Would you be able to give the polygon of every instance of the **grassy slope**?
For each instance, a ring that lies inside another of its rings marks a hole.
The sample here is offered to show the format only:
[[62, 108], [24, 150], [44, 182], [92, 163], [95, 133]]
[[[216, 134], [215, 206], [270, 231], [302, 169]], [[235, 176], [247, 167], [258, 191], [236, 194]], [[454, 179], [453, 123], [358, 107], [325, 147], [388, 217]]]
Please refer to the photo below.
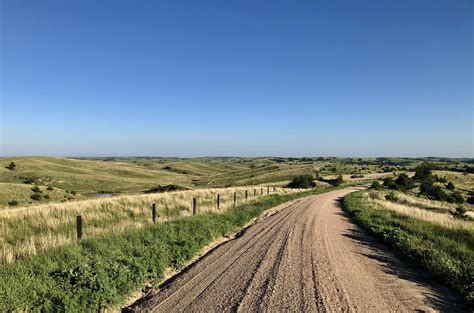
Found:
[[[300, 162], [293, 161], [277, 162], [267, 158], [237, 158], [161, 159], [140, 159], [86, 160], [45, 157], [22, 157], [20, 158], [0, 158], [0, 182], [22, 184], [25, 179], [29, 178], [34, 179], [36, 185], [59, 187], [59, 189], [75, 191], [85, 196], [92, 196], [100, 190], [127, 193], [141, 192], [157, 185], [174, 184], [192, 188], [236, 186], [279, 183], [290, 180], [294, 175], [308, 174], [332, 164], [328, 161]], [[355, 172], [358, 166], [333, 164], [342, 172], [350, 173]], [[16, 163], [17, 167], [15, 171], [6, 170], [5, 166], [12, 161]], [[6, 205], [5, 201], [0, 198], [0, 205]], [[27, 198], [17, 200], [27, 202]]]
[[[234, 191], [236, 195], [237, 205], [258, 201], [262, 197], [267, 197], [266, 190], [264, 195], [253, 195], [253, 189], [248, 187], [217, 188], [219, 189], [210, 188], [189, 190], [184, 191], [96, 198], [59, 204], [56, 203], [0, 210], [0, 263], [9, 263], [75, 241], [75, 219], [78, 214], [82, 216], [84, 225], [83, 238], [88, 238], [113, 232], [117, 232], [127, 229], [137, 229], [152, 224], [151, 217], [151, 209], [152, 203], [156, 203], [156, 210], [159, 222], [167, 221], [181, 217], [192, 215], [192, 204], [193, 198], [197, 199], [197, 212], [208, 212], [217, 211], [216, 198], [220, 194], [220, 205], [219, 212], [232, 208]], [[270, 193], [291, 193], [296, 191], [279, 189]], [[245, 200], [245, 191], [249, 192], [249, 197]]]
[[[100, 190], [127, 193], [138, 193], [158, 185], [175, 184], [191, 188], [237, 186], [264, 184], [283, 184], [296, 175], [319, 173], [325, 177], [330, 177], [337, 174], [345, 174], [345, 180], [355, 173], [368, 175], [383, 170], [381, 165], [349, 164], [347, 160], [339, 159], [313, 160], [296, 160], [272, 158], [203, 158], [189, 159], [117, 158], [105, 160], [86, 160], [45, 157], [23, 157], [19, 158], [0, 158], [0, 182], [21, 184], [26, 178], [34, 178], [37, 185], [50, 186], [65, 190], [73, 190], [87, 197], [93, 196]], [[474, 175], [464, 176], [460, 174], [447, 172], [446, 175], [457, 175], [451, 180], [460, 188], [471, 186]], [[12, 161], [17, 164], [17, 169], [12, 171], [5, 169], [6, 165]], [[0, 206], [11, 200], [0, 195]], [[15, 200], [25, 203], [29, 201], [28, 197]], [[14, 193], [23, 194], [20, 187], [19, 191]], [[366, 162], [375, 161], [366, 158]]]
[[434, 171], [433, 175], [434, 174], [440, 177], [443, 177], [452, 182], [455, 186], [457, 191], [459, 191], [465, 194], [466, 196], [469, 191], [473, 192], [474, 190], [474, 174], [466, 174], [454, 172], [446, 171]]
[[39, 187], [42, 192], [41, 193], [42, 196], [48, 195], [50, 199], [48, 200], [44, 198], [38, 201], [30, 198], [34, 193], [32, 189], [34, 185], [23, 184], [13, 183], [0, 183], [0, 207], [7, 206], [8, 201], [14, 200], [18, 201], [18, 206], [34, 205], [39, 204], [50, 202], [61, 202], [80, 199], [80, 196], [71, 194], [62, 189], [54, 188], [50, 191], [43, 186]]
[[344, 201], [345, 209], [351, 214], [355, 221], [371, 234], [379, 238], [386, 244], [394, 248], [402, 255], [423, 267], [435, 277], [441, 281], [449, 285], [462, 294], [468, 303], [474, 304], [474, 234], [468, 230], [458, 229], [449, 229], [436, 224], [420, 220], [386, 210], [376, 209], [364, 200], [362, 196], [363, 192], [357, 192], [346, 197]]
[[[159, 184], [189, 184], [190, 180], [186, 175], [171, 172], [161, 169], [153, 169], [132, 163], [118, 162], [111, 162], [57, 158], [43, 157], [30, 157], [26, 158], [8, 158], [0, 159], [1, 163], [0, 172], [0, 181], [5, 182], [21, 183], [26, 178], [34, 178], [36, 183], [40, 185], [48, 185], [67, 190], [72, 190], [83, 193], [94, 193], [100, 190], [123, 191], [140, 191]], [[11, 161], [14, 161], [18, 168], [14, 171], [9, 171], [3, 167]]]
[[311, 192], [287, 195], [279, 195], [263, 198], [260, 202], [233, 210], [229, 210], [222, 214], [204, 214], [154, 225], [141, 229], [84, 240], [78, 244], [71, 244], [13, 264], [0, 267], [0, 307], [2, 311], [33, 309], [81, 311], [89, 311], [119, 305], [131, 292], [144, 287], [148, 281], [160, 282], [167, 267], [181, 268], [201, 249], [212, 241], [231, 232], [234, 232], [267, 209], [282, 203], [308, 194], [324, 192], [320, 190]]

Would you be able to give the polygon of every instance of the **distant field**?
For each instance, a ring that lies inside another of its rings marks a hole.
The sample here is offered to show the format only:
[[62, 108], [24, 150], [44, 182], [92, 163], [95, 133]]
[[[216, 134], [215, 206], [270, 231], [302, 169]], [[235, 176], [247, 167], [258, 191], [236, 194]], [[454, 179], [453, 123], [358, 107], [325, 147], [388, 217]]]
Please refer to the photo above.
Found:
[[[80, 193], [95, 193], [101, 190], [112, 191], [126, 191], [131, 192], [144, 190], [154, 185], [161, 184], [182, 184], [186, 185], [190, 182], [189, 178], [185, 175], [172, 172], [158, 168], [151, 168], [132, 163], [122, 162], [112, 162], [43, 157], [33, 157], [29, 158], [12, 158], [0, 159], [3, 166], [0, 167], [0, 182], [21, 183], [27, 180], [31, 180], [35, 184], [56, 187], [65, 190], [71, 190]], [[13, 172], [3, 167], [13, 160], [17, 166]]]
[[[8, 202], [15, 200], [20, 205], [32, 205], [43, 203], [74, 200], [83, 197], [96, 197], [98, 192], [104, 192], [132, 194], [141, 193], [156, 186], [172, 184], [188, 188], [199, 188], [241, 186], [266, 184], [284, 185], [296, 175], [329, 175], [344, 174], [346, 180], [351, 180], [351, 174], [369, 175], [382, 171], [382, 167], [377, 165], [362, 165], [345, 163], [338, 160], [319, 160], [260, 158], [213, 158], [191, 159], [149, 159], [145, 158], [105, 159], [74, 159], [43, 157], [25, 157], [21, 158], [0, 158], [0, 183], [7, 183], [0, 191], [0, 207], [8, 207]], [[53, 195], [48, 195], [50, 199], [32, 200], [29, 190], [34, 185], [46, 187], [50, 186], [55, 188]], [[5, 168], [11, 162], [15, 162], [17, 168], [13, 171]]]
[[[345, 181], [362, 181], [385, 176], [402, 171], [410, 171], [422, 162], [422, 159], [392, 158], [278, 158], [271, 157], [253, 158], [200, 158], [190, 159], [168, 158], [94, 158], [79, 159], [48, 157], [21, 157], [17, 158], [0, 158], [0, 183], [9, 183], [0, 189], [0, 208], [9, 207], [8, 202], [17, 201], [19, 205], [34, 205], [42, 203], [76, 200], [82, 198], [95, 198], [99, 192], [118, 194], [136, 194], [161, 185], [178, 185], [189, 189], [200, 188], [216, 188], [255, 185], [284, 185], [296, 175], [309, 175], [330, 179], [343, 175]], [[473, 184], [472, 180], [467, 182], [463, 174], [450, 171], [438, 171], [440, 176], [449, 176], [460, 190], [468, 190]], [[50, 195], [48, 199], [33, 200], [27, 183], [45, 188], [50, 186], [55, 188], [55, 192]], [[471, 164], [473, 160], [456, 160], [434, 159], [429, 162], [444, 167], [460, 169]], [[16, 170], [10, 170], [5, 167], [11, 162], [15, 162]], [[328, 185], [323, 182], [317, 182], [321, 185]]]

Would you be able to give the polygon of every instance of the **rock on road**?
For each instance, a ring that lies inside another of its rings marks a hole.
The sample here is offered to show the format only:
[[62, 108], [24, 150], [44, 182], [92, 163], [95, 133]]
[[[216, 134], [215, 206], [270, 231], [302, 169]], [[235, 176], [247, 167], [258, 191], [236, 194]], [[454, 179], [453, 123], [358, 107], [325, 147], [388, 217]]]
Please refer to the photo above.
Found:
[[275, 312], [302, 311], [306, 312], [323, 311], [453, 311], [457, 310], [455, 304], [456, 300], [446, 288], [437, 285], [420, 270], [400, 261], [397, 257], [358, 229], [342, 211], [340, 202], [343, 196], [358, 189], [354, 187], [303, 198], [295, 201], [273, 214], [262, 218], [236, 238], [218, 246], [188, 268], [165, 283], [160, 290], [138, 301], [128, 309], [134, 311], [174, 312], [179, 311], [271, 311]]

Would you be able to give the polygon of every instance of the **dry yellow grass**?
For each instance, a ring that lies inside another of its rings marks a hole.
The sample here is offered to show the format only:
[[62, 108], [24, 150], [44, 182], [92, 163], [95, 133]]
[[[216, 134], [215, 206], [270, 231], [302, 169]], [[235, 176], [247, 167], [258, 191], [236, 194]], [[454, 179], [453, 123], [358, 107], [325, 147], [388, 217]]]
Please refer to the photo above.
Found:
[[[140, 228], [151, 224], [151, 205], [155, 202], [158, 215], [158, 222], [185, 216], [192, 215], [192, 199], [197, 198], [198, 213], [217, 211], [216, 202], [217, 194], [220, 194], [220, 210], [225, 211], [233, 206], [233, 192], [237, 193], [238, 204], [254, 201], [262, 196], [261, 191], [267, 194], [267, 187], [246, 187], [211, 189], [203, 189], [152, 194], [120, 196], [64, 203], [55, 203], [10, 209], [0, 211], [0, 237], [1, 263], [9, 263], [15, 261], [16, 259], [39, 253], [74, 241], [76, 215], [82, 215], [84, 227], [84, 238], [111, 232]], [[296, 192], [299, 190], [284, 190], [278, 187], [274, 193], [291, 192]], [[247, 190], [249, 199], [245, 200], [245, 190]], [[258, 195], [254, 198], [254, 188]]]
[[449, 171], [434, 171], [434, 174], [440, 177], [446, 178], [449, 181], [453, 182], [456, 187], [456, 189], [466, 191], [474, 191], [474, 174], [467, 174]]
[[421, 206], [427, 208], [435, 208], [444, 209], [449, 213], [448, 211], [454, 212], [454, 211], [459, 205], [457, 204], [440, 201], [432, 200], [425, 198], [411, 196], [401, 192], [395, 192], [396, 196], [402, 201], [407, 203], [408, 205], [413, 206]]
[[[429, 222], [438, 224], [444, 227], [455, 229], [466, 229], [474, 232], [474, 222], [454, 218], [446, 209], [446, 213], [436, 212], [424, 209], [421, 209], [411, 205], [391, 202], [386, 200], [382, 200], [382, 197], [375, 197], [368, 193], [364, 193], [364, 197], [371, 203], [375, 204], [374, 208], [385, 209], [407, 216]], [[401, 193], [396, 195], [401, 198]], [[404, 195], [405, 199], [410, 197]], [[415, 202], [412, 198], [409, 201]]]

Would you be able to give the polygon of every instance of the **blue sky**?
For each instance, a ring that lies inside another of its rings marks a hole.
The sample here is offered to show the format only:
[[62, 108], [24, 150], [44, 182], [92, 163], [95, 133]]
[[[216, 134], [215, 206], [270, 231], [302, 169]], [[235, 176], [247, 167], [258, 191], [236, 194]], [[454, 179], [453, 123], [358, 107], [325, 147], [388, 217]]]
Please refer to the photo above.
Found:
[[108, 156], [113, 155], [198, 156], [328, 156], [435, 156], [474, 157], [473, 104], [473, 1], [265, 1], [23, 1], [1, 0], [1, 132], [0, 155]]

